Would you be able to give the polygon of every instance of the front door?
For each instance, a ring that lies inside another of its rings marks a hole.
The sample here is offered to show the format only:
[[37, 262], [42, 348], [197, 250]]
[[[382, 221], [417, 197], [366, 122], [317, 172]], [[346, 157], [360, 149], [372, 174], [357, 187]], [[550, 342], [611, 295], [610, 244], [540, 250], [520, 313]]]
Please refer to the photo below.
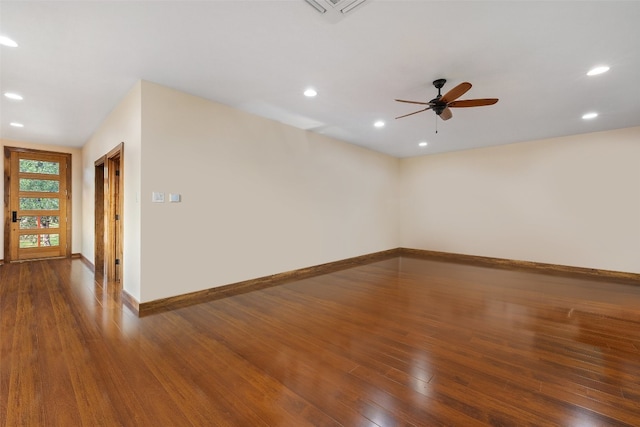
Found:
[[8, 207], [5, 220], [5, 257], [8, 261], [69, 256], [70, 252], [68, 245], [68, 219], [70, 204], [70, 154], [5, 147], [5, 174], [8, 178]]

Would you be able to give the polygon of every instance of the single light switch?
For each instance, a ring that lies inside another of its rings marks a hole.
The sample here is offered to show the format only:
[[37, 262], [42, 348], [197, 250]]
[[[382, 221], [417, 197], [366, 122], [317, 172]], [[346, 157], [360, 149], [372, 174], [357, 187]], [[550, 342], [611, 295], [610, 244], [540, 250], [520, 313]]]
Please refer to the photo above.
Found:
[[181, 201], [181, 195], [179, 194], [170, 193], [169, 196], [169, 201], [172, 203], [177, 203]]
[[159, 203], [163, 203], [164, 201], [164, 193], [162, 192], [152, 192], [152, 202]]

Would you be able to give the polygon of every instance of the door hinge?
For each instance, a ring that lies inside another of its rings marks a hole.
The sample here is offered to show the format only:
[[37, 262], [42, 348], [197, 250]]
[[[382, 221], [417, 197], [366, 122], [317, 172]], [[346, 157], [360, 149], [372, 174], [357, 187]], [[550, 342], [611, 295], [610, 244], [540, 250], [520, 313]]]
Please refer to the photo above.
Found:
[[115, 261], [115, 265], [119, 265], [120, 263], [120, 259], [116, 259]]
[[119, 220], [119, 215], [117, 214], [115, 214], [115, 220]]
[[120, 176], [120, 170], [115, 170], [115, 176]]

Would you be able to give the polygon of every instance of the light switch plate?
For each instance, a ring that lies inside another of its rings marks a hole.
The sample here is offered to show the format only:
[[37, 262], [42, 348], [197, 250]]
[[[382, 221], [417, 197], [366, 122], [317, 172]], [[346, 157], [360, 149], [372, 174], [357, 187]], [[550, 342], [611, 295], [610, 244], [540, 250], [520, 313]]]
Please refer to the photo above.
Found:
[[159, 203], [163, 203], [164, 201], [164, 193], [162, 192], [152, 192], [152, 202]]
[[177, 203], [181, 201], [181, 195], [179, 194], [170, 193], [169, 196], [169, 201], [172, 203]]

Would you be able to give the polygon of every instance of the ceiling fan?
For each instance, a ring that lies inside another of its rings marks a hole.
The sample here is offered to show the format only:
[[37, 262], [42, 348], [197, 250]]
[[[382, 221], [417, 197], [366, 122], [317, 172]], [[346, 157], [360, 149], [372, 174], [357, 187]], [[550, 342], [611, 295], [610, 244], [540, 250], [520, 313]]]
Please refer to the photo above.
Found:
[[397, 99], [395, 101], [413, 104], [426, 105], [427, 107], [418, 111], [397, 117], [396, 119], [407, 117], [424, 111], [433, 110], [441, 119], [446, 120], [450, 119], [452, 115], [450, 108], [473, 107], [492, 105], [498, 102], [498, 98], [486, 98], [478, 99], [456, 100], [468, 91], [472, 87], [471, 83], [465, 82], [461, 83], [443, 95], [439, 92], [446, 82], [446, 79], [438, 79], [433, 81], [433, 85], [438, 89], [438, 96], [428, 102], [421, 102]]

